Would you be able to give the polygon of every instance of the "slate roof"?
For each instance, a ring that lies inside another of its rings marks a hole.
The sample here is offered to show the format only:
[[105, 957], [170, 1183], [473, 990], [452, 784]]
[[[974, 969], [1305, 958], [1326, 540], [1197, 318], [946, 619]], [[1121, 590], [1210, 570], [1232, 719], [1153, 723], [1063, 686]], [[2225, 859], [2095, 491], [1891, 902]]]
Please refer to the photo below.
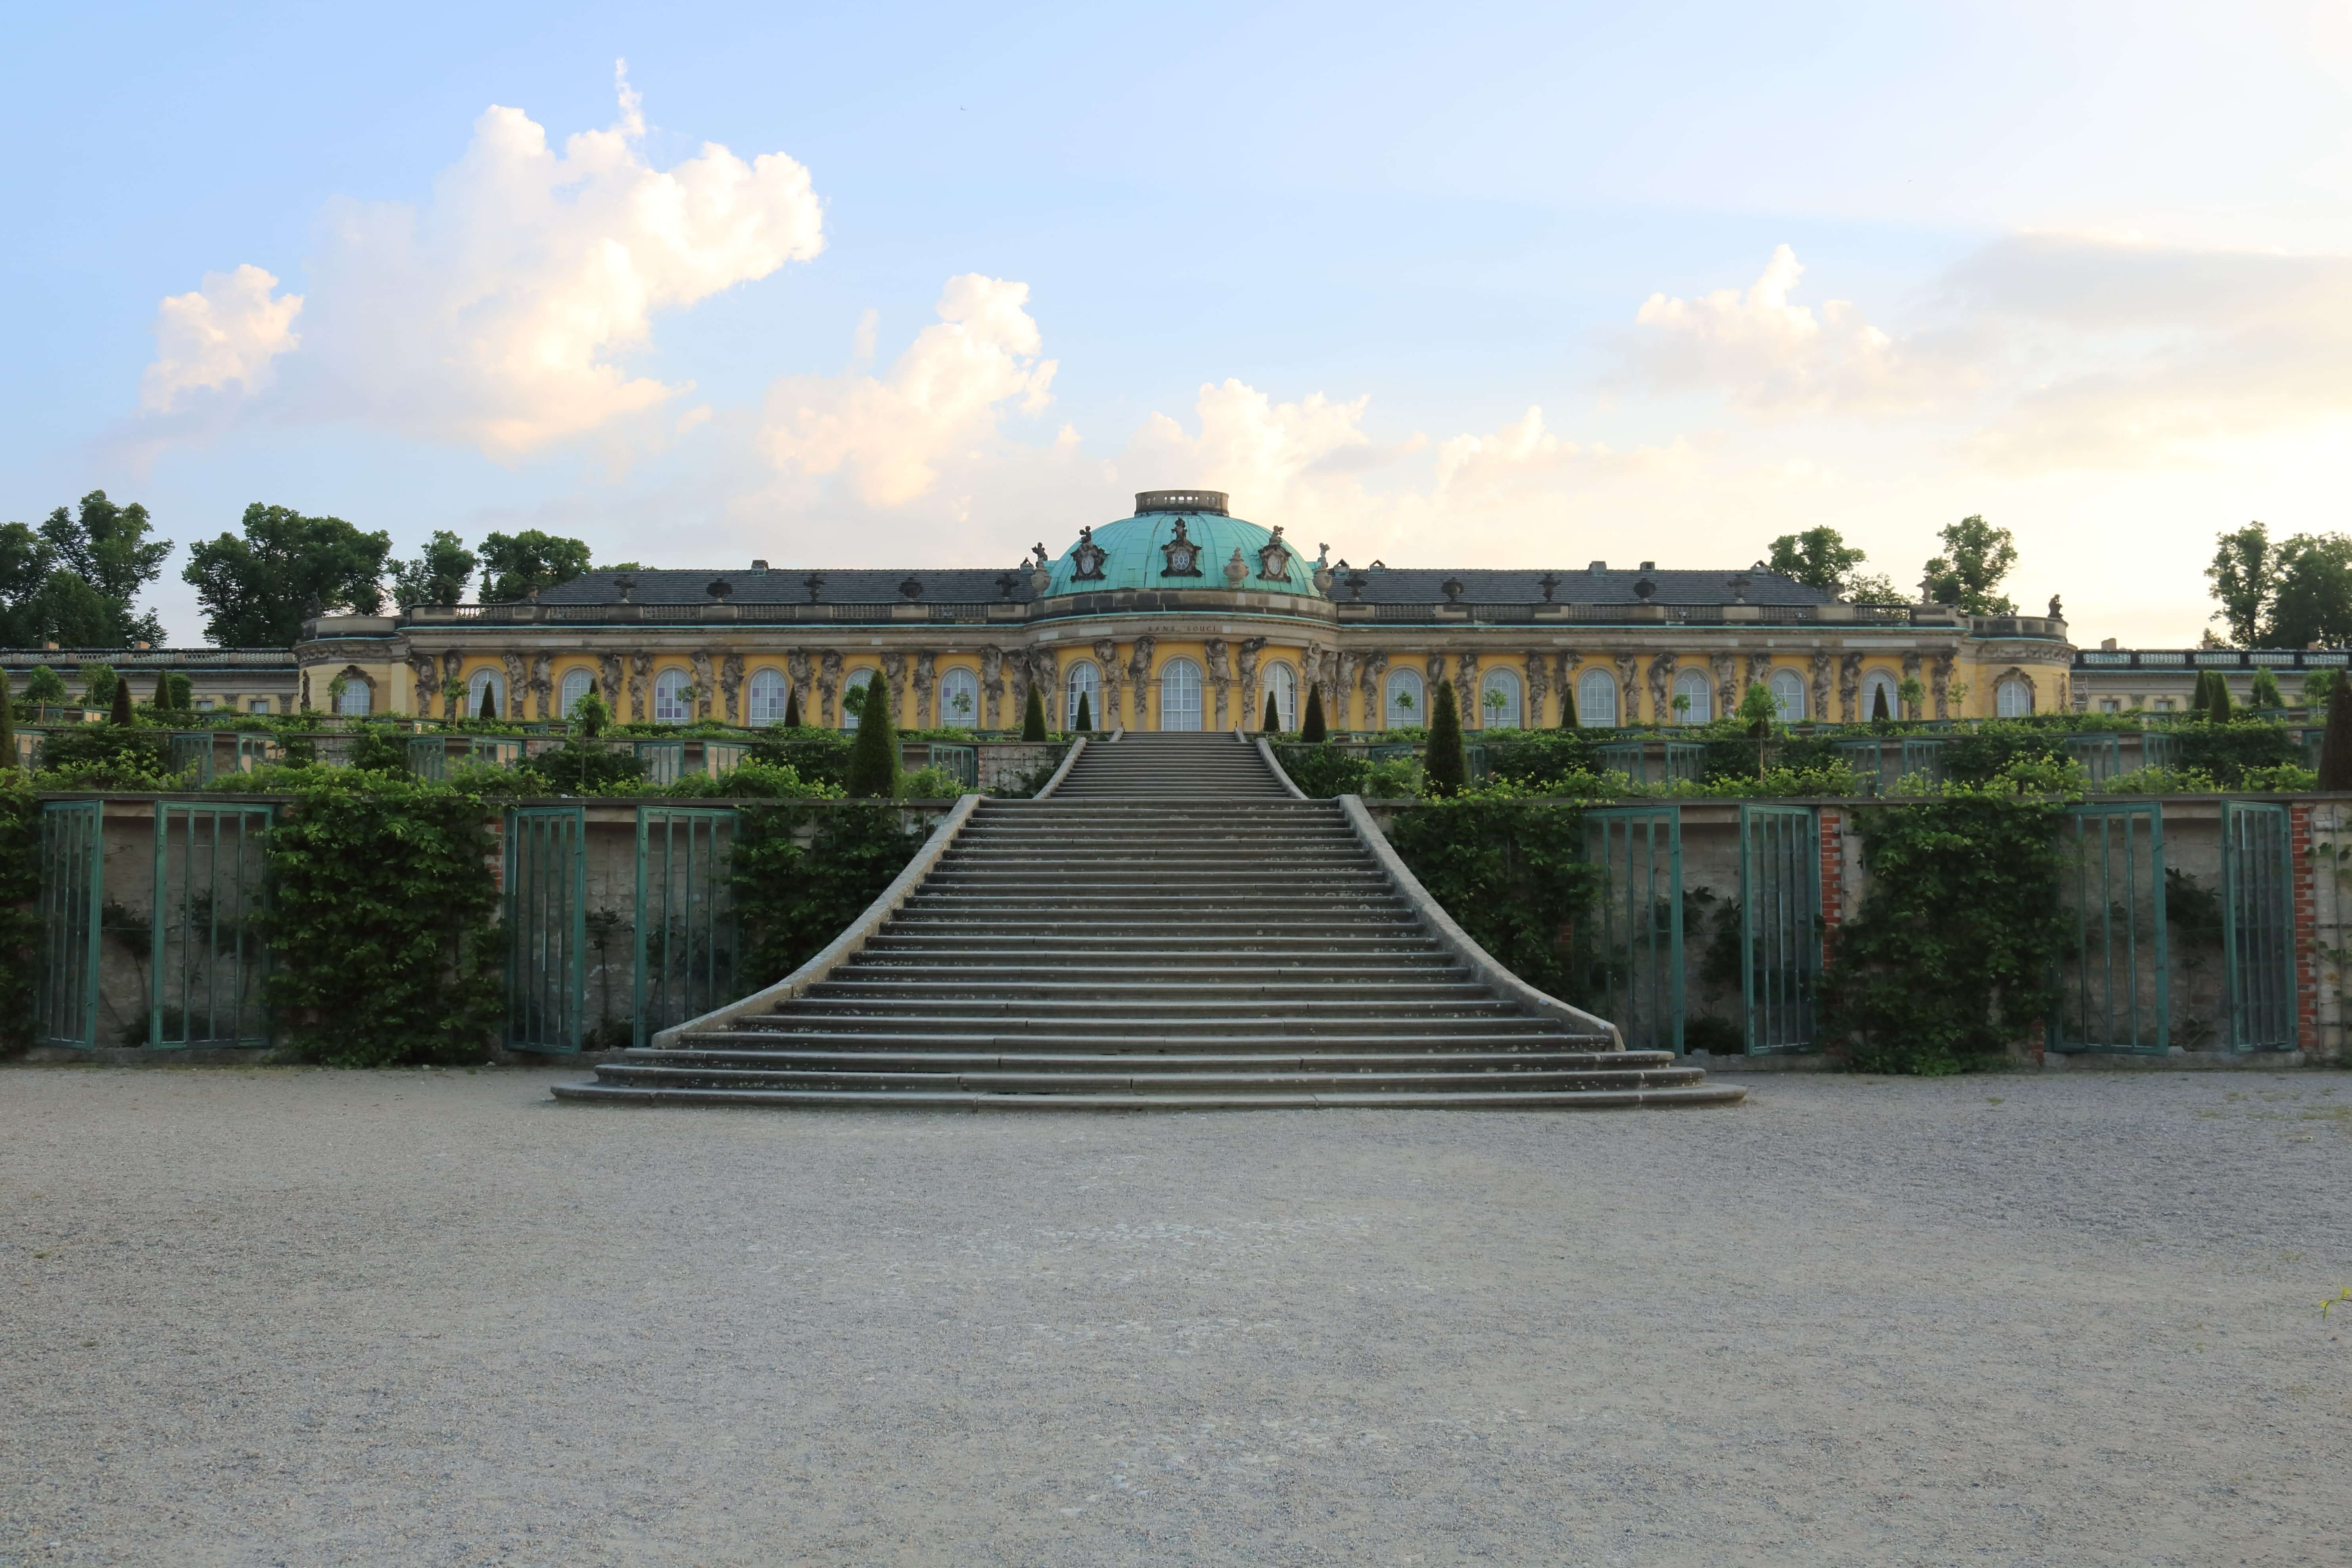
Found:
[[[1836, 602], [1836, 595], [1805, 586], [1784, 575], [1759, 570], [1682, 570], [1556, 569], [1555, 602], [1631, 605], [1643, 601], [1633, 585], [1646, 576], [1655, 586], [1649, 602], [1720, 605], [1744, 597], [1729, 583], [1734, 575], [1746, 576], [1745, 602], [1769, 606], [1798, 606]], [[921, 584], [920, 602], [1008, 602], [999, 579], [1013, 578], [1009, 602], [1028, 602], [1035, 598], [1026, 564], [1018, 569], [814, 569], [824, 580], [815, 603], [850, 605], [910, 602], [898, 590], [909, 578]], [[1446, 602], [1442, 584], [1452, 579], [1464, 584], [1461, 603], [1532, 605], [1544, 601], [1541, 570], [1360, 568], [1338, 570], [1329, 598], [1341, 603], [1358, 601], [1349, 578], [1359, 570], [1366, 579], [1360, 603], [1425, 604]], [[714, 580], [731, 586], [730, 603], [810, 603], [806, 581], [812, 569], [728, 570], [636, 570], [630, 601], [641, 604], [701, 604], [713, 602], [707, 591]], [[548, 604], [619, 603], [614, 571], [597, 570], [541, 592], [539, 602]], [[1221, 574], [1212, 569], [1200, 581], [1161, 585], [1223, 589]]]

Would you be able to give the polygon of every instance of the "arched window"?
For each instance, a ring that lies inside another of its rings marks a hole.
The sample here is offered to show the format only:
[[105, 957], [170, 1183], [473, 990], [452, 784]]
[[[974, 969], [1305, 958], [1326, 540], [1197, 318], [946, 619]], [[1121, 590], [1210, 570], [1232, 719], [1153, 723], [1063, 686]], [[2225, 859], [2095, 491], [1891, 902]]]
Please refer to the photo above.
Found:
[[1160, 729], [1170, 731], [1197, 731], [1202, 728], [1201, 666], [1190, 660], [1181, 657], [1170, 660], [1162, 668], [1160, 677]]
[[488, 697], [491, 716], [502, 716], [506, 711], [502, 681], [499, 675], [488, 670], [478, 670], [469, 679], [467, 705], [463, 717], [478, 717], [483, 715], [485, 693]]
[[1874, 670], [1865, 674], [1861, 692], [1861, 716], [1864, 721], [1877, 717], [1879, 700], [1883, 695], [1886, 716], [1892, 719], [1904, 716], [1898, 695], [1896, 679], [1884, 670]]
[[2027, 716], [2033, 712], [2033, 692], [2031, 684], [2021, 677], [2012, 676], [2000, 681], [1996, 688], [1996, 712], [2000, 717], [2016, 717]]
[[841, 727], [847, 731], [858, 728], [859, 716], [851, 710], [849, 695], [852, 692], [859, 694], [857, 700], [861, 703], [877, 673], [869, 666], [850, 671], [845, 678], [842, 689]]
[[1423, 677], [1416, 672], [1406, 668], [1391, 671], [1386, 683], [1385, 727], [1395, 728], [1424, 726], [1427, 720]]
[[1580, 726], [1589, 727], [1614, 727], [1617, 724], [1617, 682], [1606, 670], [1593, 669], [1583, 674], [1576, 685], [1576, 698]]
[[1801, 722], [1805, 717], [1805, 686], [1801, 675], [1793, 670], [1781, 669], [1774, 672], [1770, 678], [1769, 689], [1773, 699], [1779, 719], [1785, 723]]
[[789, 706], [789, 687], [784, 674], [772, 667], [764, 667], [752, 674], [749, 685], [747, 721], [751, 726], [780, 725], [787, 716]]
[[1517, 674], [1505, 668], [1486, 672], [1481, 680], [1480, 714], [1483, 727], [1508, 729], [1521, 727], [1521, 684]]
[[1676, 722], [1688, 725], [1707, 723], [1713, 716], [1712, 688], [1707, 675], [1699, 670], [1685, 670], [1675, 676], [1673, 686], [1674, 697], [1687, 699], [1687, 706], [1680, 711]]
[[335, 711], [341, 716], [364, 716], [370, 713], [372, 705], [372, 689], [366, 681], [354, 675], [347, 674], [338, 695]]
[[691, 718], [691, 706], [686, 695], [690, 680], [687, 671], [674, 667], [661, 671], [657, 675], [653, 689], [653, 718], [656, 723], [682, 724]]
[[1075, 727], [1081, 696], [1085, 698], [1089, 724], [1097, 731], [1108, 727], [1102, 708], [1100, 671], [1093, 662], [1081, 659], [1072, 663], [1066, 672], [1066, 712]]
[[576, 667], [568, 671], [562, 679], [560, 690], [562, 716], [568, 720], [574, 716], [577, 705], [590, 694], [593, 685], [593, 674], [587, 669]]
[[976, 727], [979, 716], [980, 688], [976, 674], [968, 667], [954, 667], [944, 674], [940, 682], [940, 724], [941, 727], [970, 728]]
[[[1278, 727], [1285, 732], [1294, 731], [1298, 727], [1297, 710], [1297, 676], [1287, 664], [1274, 664], [1265, 672], [1265, 691], [1276, 706]], [[1264, 715], [1262, 706], [1260, 713], [1249, 716], [1253, 727], [1263, 722]]]

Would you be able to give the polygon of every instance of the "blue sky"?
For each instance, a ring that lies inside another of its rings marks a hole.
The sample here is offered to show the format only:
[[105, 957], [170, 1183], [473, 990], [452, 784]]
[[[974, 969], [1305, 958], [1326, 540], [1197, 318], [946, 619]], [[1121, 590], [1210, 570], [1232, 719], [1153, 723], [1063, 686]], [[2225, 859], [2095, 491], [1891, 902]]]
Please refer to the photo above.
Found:
[[[0, 78], [17, 158], [0, 178], [12, 224], [1, 516], [28, 520], [92, 487], [146, 501], [171, 538], [210, 537], [261, 499], [389, 529], [404, 553], [430, 531], [547, 527], [649, 565], [988, 565], [1123, 512], [1130, 490], [1196, 483], [1231, 489], [1236, 511], [1353, 559], [1430, 565], [1746, 565], [1780, 532], [1828, 521], [1908, 585], [1942, 523], [1979, 511], [2018, 533], [2021, 601], [2063, 593], [2078, 640], [2191, 641], [2209, 613], [2199, 570], [2216, 531], [2258, 516], [2283, 531], [2339, 528], [2352, 475], [2352, 9], [2341, 6], [1356, 6], [600, 7], [68, 9], [15, 21]], [[177, 640], [201, 630], [179, 557], [155, 598]]]

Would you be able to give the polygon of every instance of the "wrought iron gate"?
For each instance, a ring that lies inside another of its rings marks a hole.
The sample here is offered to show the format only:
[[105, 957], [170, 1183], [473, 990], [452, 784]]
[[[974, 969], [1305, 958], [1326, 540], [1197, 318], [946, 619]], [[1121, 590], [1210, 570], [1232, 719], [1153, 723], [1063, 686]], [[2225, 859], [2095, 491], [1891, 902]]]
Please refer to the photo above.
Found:
[[1818, 824], [1812, 809], [1742, 803], [1739, 815], [1742, 981], [1747, 1050], [1751, 1053], [1801, 1051], [1814, 1043], [1817, 982], [1820, 967]]
[[268, 1045], [271, 1035], [261, 989], [268, 961], [259, 923], [267, 906], [266, 837], [274, 814], [268, 805], [158, 802], [155, 829], [148, 1044], [165, 1048]]
[[511, 808], [507, 819], [505, 925], [509, 946], [507, 1042], [520, 1051], [566, 1052], [580, 1051], [585, 1028], [586, 963], [585, 808], [580, 807]]
[[2221, 808], [2224, 948], [2228, 1009], [2226, 1046], [2232, 1051], [2293, 1050], [2297, 1042], [2294, 939], [2288, 808], [2282, 804], [2223, 801]]
[[716, 1009], [735, 998], [737, 943], [731, 889], [731, 849], [738, 818], [730, 810], [642, 806], [637, 812], [634, 1043], [645, 1046], [655, 1032]]
[[1597, 943], [1589, 971], [1594, 1009], [1619, 1026], [1629, 1049], [1682, 1051], [1685, 1006], [1680, 810], [1673, 806], [1609, 808], [1586, 812], [1586, 860], [1602, 869], [1607, 879], [1599, 899]]
[[2069, 808], [2060, 829], [2070, 863], [2061, 872], [2061, 904], [2072, 926], [2071, 941], [2060, 962], [2058, 1014], [2047, 1026], [2051, 1049], [2065, 1051], [2110, 1051], [2162, 1054], [2169, 1046], [2169, 983], [2165, 908], [2165, 871], [2160, 804], [2148, 801], [2086, 804]]
[[103, 903], [103, 821], [100, 800], [47, 802], [42, 810], [39, 849], [40, 963], [37, 985], [36, 1039], [40, 1044], [90, 1049], [97, 1044], [100, 966], [100, 924]]

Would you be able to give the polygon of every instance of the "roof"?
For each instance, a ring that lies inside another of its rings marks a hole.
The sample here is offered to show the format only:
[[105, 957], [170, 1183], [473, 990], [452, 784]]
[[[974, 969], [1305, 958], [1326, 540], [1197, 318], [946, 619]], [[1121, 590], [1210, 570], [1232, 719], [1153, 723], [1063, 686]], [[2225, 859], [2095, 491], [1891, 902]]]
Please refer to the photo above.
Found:
[[[1046, 597], [1093, 592], [1185, 588], [1227, 590], [1319, 598], [1312, 580], [1313, 561], [1302, 559], [1296, 545], [1261, 526], [1210, 509], [1185, 511], [1155, 507], [1150, 510], [1094, 528], [1055, 560]], [[1181, 538], [1198, 549], [1194, 562], [1197, 575], [1170, 576], [1171, 549]], [[1103, 554], [1095, 576], [1079, 579], [1077, 556], [1089, 544]], [[1263, 566], [1276, 563], [1263, 552], [1277, 543], [1284, 553], [1278, 576], [1264, 577]], [[1237, 551], [1244, 574], [1236, 586], [1226, 574]], [[1139, 505], [1147, 505], [1171, 492], [1139, 496]]]
[[104, 664], [116, 668], [294, 667], [295, 660], [291, 648], [154, 648], [99, 647], [93, 648], [0, 648], [0, 664], [13, 670], [26, 670], [41, 664], [56, 668], [74, 668], [86, 664]]
[[[1542, 580], [1548, 575], [1557, 579], [1550, 601], [1588, 604], [1633, 604], [1645, 601], [1634, 586], [1645, 579], [1654, 586], [1646, 601], [1671, 604], [1719, 604], [1741, 601], [1760, 605], [1799, 606], [1837, 602], [1835, 594], [1806, 586], [1785, 575], [1758, 569], [1710, 570], [1566, 570], [1423, 569], [1374, 567], [1341, 569], [1335, 564], [1336, 578], [1329, 596], [1339, 603], [1443, 603], [1449, 598], [1443, 586], [1451, 580], [1462, 584], [1461, 602], [1483, 604], [1534, 604], [1547, 601]], [[1360, 598], [1353, 579], [1360, 574], [1364, 580]], [[1744, 586], [1734, 586], [1734, 578], [1744, 578]]]
[[[1034, 598], [1030, 580], [1031, 567], [1025, 562], [1016, 569], [931, 569], [641, 570], [625, 573], [597, 570], [541, 592], [537, 602], [544, 604], [593, 604], [623, 602], [615, 580], [624, 575], [635, 580], [627, 602], [642, 604], [704, 604], [717, 601], [709, 591], [714, 582], [724, 582], [729, 590], [727, 602], [867, 604], [931, 601], [965, 603], [1006, 601], [1025, 602]], [[824, 580], [813, 600], [806, 581], [813, 575]], [[919, 594], [910, 597], [900, 590], [910, 581], [919, 586]], [[1009, 597], [1003, 582], [1012, 580]]]

